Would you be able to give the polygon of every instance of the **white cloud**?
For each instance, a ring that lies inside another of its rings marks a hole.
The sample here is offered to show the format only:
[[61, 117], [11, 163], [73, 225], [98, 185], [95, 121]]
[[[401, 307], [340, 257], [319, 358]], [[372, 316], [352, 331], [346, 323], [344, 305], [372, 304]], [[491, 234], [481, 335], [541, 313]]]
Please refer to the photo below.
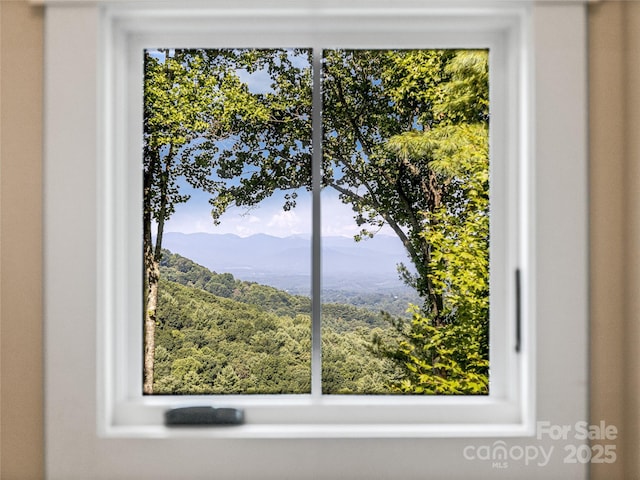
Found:
[[[208, 197], [203, 194], [194, 194], [189, 202], [176, 206], [176, 211], [166, 226], [165, 231], [172, 232], [195, 233], [199, 232], [225, 234], [230, 233], [245, 237], [259, 233], [281, 237], [300, 234], [311, 234], [311, 195], [300, 195], [296, 207], [288, 212], [282, 209], [282, 199], [275, 197], [264, 201], [257, 207], [250, 209], [233, 207], [223, 214], [220, 220], [220, 225], [214, 225], [211, 215], [211, 208], [207, 201]], [[332, 190], [325, 190], [322, 195], [322, 234], [328, 236], [345, 236], [352, 237], [360, 231], [353, 218], [354, 213], [350, 206], [343, 204]], [[380, 233], [395, 235], [389, 227], [385, 227]]]
[[310, 223], [307, 217], [303, 219], [295, 210], [290, 210], [288, 211], [281, 211], [272, 215], [267, 225], [268, 229], [282, 233], [285, 235], [308, 233], [310, 229]]
[[[325, 194], [323, 191], [322, 200], [322, 235], [327, 236], [347, 236], [352, 237], [360, 232], [361, 228], [355, 223], [353, 210], [349, 205], [345, 205], [335, 194]], [[387, 225], [381, 229], [379, 233], [390, 235], [394, 235], [394, 232]]]

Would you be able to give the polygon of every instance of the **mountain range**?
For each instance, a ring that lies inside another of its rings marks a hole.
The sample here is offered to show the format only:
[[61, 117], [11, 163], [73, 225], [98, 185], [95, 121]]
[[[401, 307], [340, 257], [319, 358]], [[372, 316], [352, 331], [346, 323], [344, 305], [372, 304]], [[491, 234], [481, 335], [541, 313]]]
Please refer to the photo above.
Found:
[[[297, 235], [282, 238], [263, 234], [242, 237], [232, 234], [188, 233], [166, 232], [163, 238], [163, 248], [186, 257], [218, 273], [230, 272], [237, 278], [269, 285], [295, 293], [308, 293], [310, 281], [311, 251], [311, 240], [309, 236]], [[352, 237], [322, 236], [322, 289], [373, 292], [405, 291], [405, 285], [399, 280], [396, 267], [399, 262], [409, 263], [403, 246], [395, 236], [379, 235], [356, 243]]]

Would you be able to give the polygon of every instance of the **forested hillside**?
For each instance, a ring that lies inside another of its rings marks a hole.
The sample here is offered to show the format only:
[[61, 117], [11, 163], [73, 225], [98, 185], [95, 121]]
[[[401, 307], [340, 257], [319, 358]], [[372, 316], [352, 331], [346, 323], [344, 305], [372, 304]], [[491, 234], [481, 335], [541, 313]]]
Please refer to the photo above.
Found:
[[[156, 335], [154, 393], [210, 393], [221, 394], [244, 393], [310, 393], [311, 322], [310, 317], [310, 298], [295, 296], [268, 286], [238, 280], [228, 273], [215, 273], [185, 258], [165, 250], [163, 254], [158, 312], [159, 324]], [[385, 393], [389, 391], [389, 381], [400, 376], [389, 360], [375, 356], [371, 351], [372, 339], [393, 334], [381, 314], [343, 304], [325, 304], [323, 308], [323, 386], [325, 393]]]

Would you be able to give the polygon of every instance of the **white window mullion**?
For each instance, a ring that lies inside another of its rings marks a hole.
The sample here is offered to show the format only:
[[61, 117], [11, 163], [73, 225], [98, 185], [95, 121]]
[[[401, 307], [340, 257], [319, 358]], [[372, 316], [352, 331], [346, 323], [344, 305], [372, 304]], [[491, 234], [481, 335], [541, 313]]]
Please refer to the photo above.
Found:
[[322, 143], [323, 139], [322, 124], [322, 48], [312, 48], [312, 177], [312, 195], [313, 201], [312, 214], [312, 322], [311, 387], [312, 396], [317, 399], [322, 395], [322, 318], [321, 313], [322, 269], [321, 246], [321, 207], [322, 169]]

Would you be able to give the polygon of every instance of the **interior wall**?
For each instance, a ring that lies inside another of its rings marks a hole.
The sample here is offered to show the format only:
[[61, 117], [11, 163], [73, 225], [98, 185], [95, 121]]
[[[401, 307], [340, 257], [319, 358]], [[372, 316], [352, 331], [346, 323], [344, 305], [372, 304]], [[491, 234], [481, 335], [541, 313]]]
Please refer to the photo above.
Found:
[[0, 0], [0, 479], [43, 479], [44, 460], [43, 434], [42, 301], [42, 174], [42, 140], [43, 14], [41, 8], [32, 8], [24, 1]]
[[616, 426], [620, 432], [616, 444], [617, 461], [612, 464], [592, 464], [592, 479], [623, 478], [640, 478], [639, 442], [640, 426], [640, 395], [639, 360], [640, 328], [638, 321], [640, 310], [640, 218], [640, 113], [640, 1], [605, 1], [591, 5], [589, 14], [590, 146], [590, 208], [591, 356], [590, 422], [595, 425], [602, 421]]
[[[624, 420], [623, 386], [625, 360], [622, 347], [624, 335], [623, 322], [625, 311], [624, 265], [626, 200], [625, 196], [626, 122], [625, 114], [627, 105], [624, 93], [627, 87], [625, 73], [626, 53], [624, 48], [625, 38], [625, 2], [608, 2], [591, 5], [589, 19], [590, 167], [590, 214], [591, 349], [590, 356], [591, 378], [590, 420], [592, 424], [603, 420], [619, 427], [621, 439], [628, 435]], [[592, 478], [624, 478], [625, 445], [616, 441], [617, 461], [613, 464], [592, 464]]]
[[[625, 444], [625, 478], [640, 478], [640, 399], [640, 153], [640, 1], [625, 2], [625, 41], [624, 45], [625, 57], [625, 120], [626, 146], [624, 170], [625, 174], [625, 236], [624, 263], [625, 313], [623, 327], [624, 342], [623, 347], [624, 363], [622, 383], [623, 387], [623, 421], [626, 429]], [[603, 397], [606, 390], [602, 388]]]
[[[640, 264], [640, 134], [640, 55], [640, 1], [604, 1], [589, 6], [590, 62], [591, 272], [591, 423], [605, 422], [617, 426], [621, 432], [616, 442], [617, 462], [592, 466], [592, 479], [640, 478], [639, 438], [640, 430], [640, 377], [638, 373], [640, 336]], [[42, 134], [41, 113], [42, 95], [43, 17], [41, 8], [31, 7], [23, 0], [0, 0], [0, 479], [43, 479], [43, 439], [42, 296], [41, 164]]]

